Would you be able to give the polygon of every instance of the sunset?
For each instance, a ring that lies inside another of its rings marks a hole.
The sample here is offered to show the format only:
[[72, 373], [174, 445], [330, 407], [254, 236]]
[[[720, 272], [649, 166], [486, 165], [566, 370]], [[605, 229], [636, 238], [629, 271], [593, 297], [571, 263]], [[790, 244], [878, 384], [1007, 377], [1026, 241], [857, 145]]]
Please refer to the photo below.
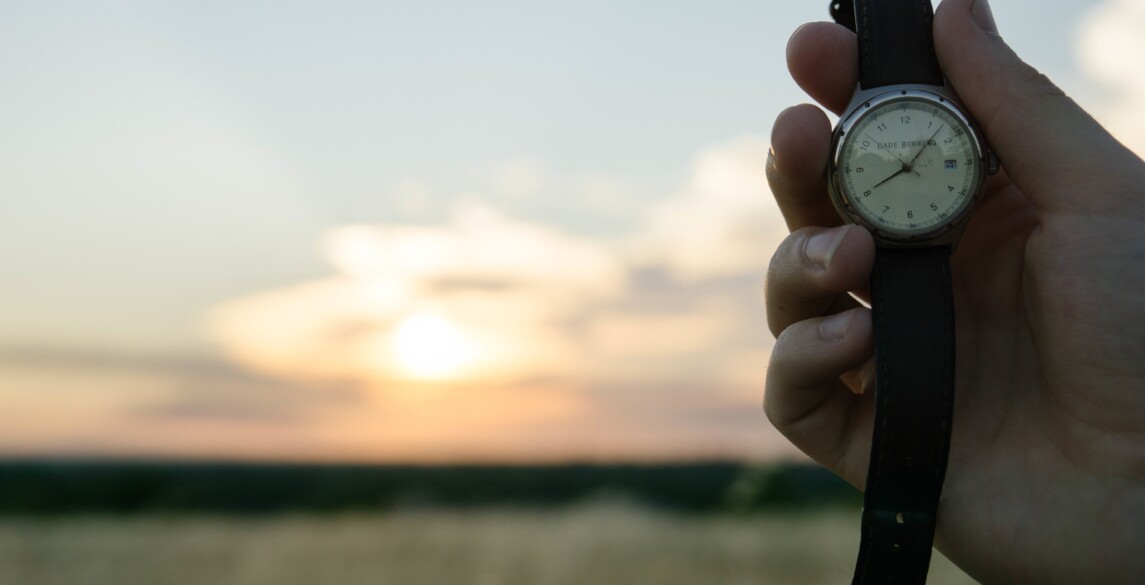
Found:
[[[773, 121], [786, 107], [812, 101], [789, 76], [784, 47], [802, 22], [828, 19], [826, 2], [730, 2], [668, 7], [648, 2], [593, 2], [567, 5], [361, 2], [171, 2], [13, 3], [0, 20], [0, 199], [0, 263], [5, 274], [0, 306], [0, 455], [8, 460], [306, 465], [688, 465], [714, 462], [751, 468], [812, 463], [769, 422], [761, 406], [774, 339], [764, 312], [764, 283], [772, 255], [789, 230], [764, 175]], [[994, 1], [993, 12], [1006, 41], [1137, 153], [1145, 153], [1145, 11], [1140, 0]]]
[[[9, 204], [2, 232], [6, 271], [0, 448], [7, 455], [78, 455], [341, 460], [575, 460], [799, 457], [765, 420], [759, 408], [771, 339], [762, 316], [762, 281], [771, 252], [786, 232], [762, 175], [771, 120], [785, 106], [805, 100], [784, 69], [783, 47], [791, 30], [820, 12], [762, 3], [659, 16], [632, 6], [546, 13], [505, 6], [504, 20], [478, 13], [438, 22], [429, 8], [396, 11], [351, 3], [329, 12], [248, 4], [218, 23], [211, 4], [119, 4], [62, 11], [25, 5], [5, 18], [6, 117], [1, 182]], [[1043, 20], [1007, 31], [1008, 40], [1135, 145], [1143, 145], [1141, 73], [1102, 56], [1140, 42], [1124, 15], [1140, 15], [1134, 2], [1060, 3], [1031, 16], [1018, 3], [996, 6], [1000, 20]], [[577, 36], [538, 40], [575, 20], [601, 39], [582, 54]], [[315, 18], [338, 36], [280, 44]]]

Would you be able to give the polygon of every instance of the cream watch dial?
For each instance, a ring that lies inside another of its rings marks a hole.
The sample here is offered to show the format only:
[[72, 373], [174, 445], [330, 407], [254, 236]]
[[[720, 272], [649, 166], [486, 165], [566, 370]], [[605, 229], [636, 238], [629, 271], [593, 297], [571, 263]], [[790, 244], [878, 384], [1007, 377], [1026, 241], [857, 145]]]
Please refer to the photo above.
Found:
[[877, 229], [907, 235], [933, 231], [959, 214], [970, 202], [979, 187], [982, 163], [971, 130], [958, 116], [936, 101], [909, 97], [880, 103], [861, 113], [843, 137], [837, 160], [838, 184], [852, 209]]

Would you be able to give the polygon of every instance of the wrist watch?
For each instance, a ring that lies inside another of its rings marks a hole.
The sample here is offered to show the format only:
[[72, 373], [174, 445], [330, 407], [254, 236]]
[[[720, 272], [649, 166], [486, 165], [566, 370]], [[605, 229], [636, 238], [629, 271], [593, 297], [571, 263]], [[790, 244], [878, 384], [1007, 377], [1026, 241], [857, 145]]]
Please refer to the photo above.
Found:
[[875, 421], [863, 509], [861, 543], [853, 585], [908, 585], [925, 583], [949, 449], [953, 405], [955, 333], [949, 257], [985, 184], [987, 175], [997, 170], [997, 163], [971, 118], [962, 109], [939, 68], [932, 40], [933, 11], [930, 0], [836, 0], [830, 6], [835, 21], [857, 32], [860, 83], [833, 133], [828, 174], [829, 196], [843, 219], [868, 228], [876, 240], [876, 257], [870, 283], [876, 362]]

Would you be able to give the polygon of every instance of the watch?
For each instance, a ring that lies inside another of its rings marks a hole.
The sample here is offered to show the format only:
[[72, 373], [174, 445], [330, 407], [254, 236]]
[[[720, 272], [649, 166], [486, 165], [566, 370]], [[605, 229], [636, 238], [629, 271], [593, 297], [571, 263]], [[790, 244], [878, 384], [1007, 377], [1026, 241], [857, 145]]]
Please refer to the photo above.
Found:
[[851, 101], [833, 132], [827, 182], [832, 202], [844, 220], [866, 227], [876, 239], [876, 256], [870, 284], [876, 367], [875, 416], [870, 462], [864, 496], [861, 542], [853, 585], [907, 585], [924, 583], [929, 567], [939, 501], [948, 459], [953, 408], [955, 333], [949, 257], [985, 185], [987, 175], [997, 170], [997, 163], [975, 125], [946, 84], [936, 58], [932, 37], [933, 11], [930, 0], [838, 0], [830, 5], [835, 21], [857, 32], [860, 80]]

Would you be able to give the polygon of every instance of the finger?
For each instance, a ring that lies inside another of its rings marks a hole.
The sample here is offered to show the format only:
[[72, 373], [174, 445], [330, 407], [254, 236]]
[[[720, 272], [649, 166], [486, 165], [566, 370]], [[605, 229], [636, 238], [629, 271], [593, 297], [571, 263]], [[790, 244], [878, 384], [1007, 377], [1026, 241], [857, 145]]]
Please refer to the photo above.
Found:
[[772, 147], [767, 166], [768, 183], [787, 224], [789, 230], [793, 231], [809, 225], [832, 226], [840, 224], [840, 218], [829, 201], [826, 192], [826, 169], [829, 152], [831, 131], [830, 123], [824, 113], [813, 105], [806, 104], [786, 109], [778, 116], [772, 131], [771, 141]]
[[767, 371], [764, 410], [772, 424], [808, 456], [830, 468], [857, 486], [862, 486], [865, 479], [872, 420], [871, 395], [855, 395], [840, 381], [840, 376], [861, 367], [873, 355], [873, 339], [870, 311], [860, 307], [826, 317], [806, 320], [792, 325], [777, 339]]
[[837, 114], [841, 113], [848, 103], [858, 82], [858, 70], [857, 41], [854, 33], [842, 26], [826, 22], [814, 22], [803, 25], [793, 33], [788, 42], [786, 54], [788, 68], [794, 80], [810, 96], [825, 107]]
[[869, 232], [853, 224], [832, 228], [807, 227], [792, 233], [780, 244], [769, 265], [766, 283], [766, 302], [768, 321], [771, 331], [777, 336], [794, 323], [852, 306], [856, 303], [846, 295], [847, 291], [866, 289], [874, 259], [874, 242]]
[[[987, 0], [946, 0], [940, 6], [933, 21], [936, 51], [945, 75], [981, 126], [988, 141], [1006, 167], [1010, 177], [1037, 206], [1047, 209], [1075, 209], [1107, 204], [1099, 198], [1103, 191], [1109, 193], [1136, 192], [1142, 179], [1136, 170], [1141, 166], [1139, 160], [1106, 132], [1102, 127], [1043, 75], [1017, 57], [997, 33]], [[1119, 178], [1127, 184], [1107, 184]], [[1088, 197], [1077, 197], [1078, 192], [1090, 193]]]

